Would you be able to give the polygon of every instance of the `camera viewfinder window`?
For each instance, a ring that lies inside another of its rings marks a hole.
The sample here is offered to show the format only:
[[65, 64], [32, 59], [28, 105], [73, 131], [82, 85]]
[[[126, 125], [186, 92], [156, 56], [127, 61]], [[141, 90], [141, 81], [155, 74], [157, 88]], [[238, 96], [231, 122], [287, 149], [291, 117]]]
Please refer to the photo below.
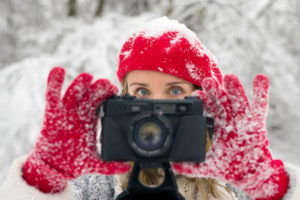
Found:
[[155, 110], [160, 111], [161, 111], [166, 114], [169, 114], [176, 113], [176, 105], [174, 104], [167, 104], [161, 103], [163, 104], [155, 104]]

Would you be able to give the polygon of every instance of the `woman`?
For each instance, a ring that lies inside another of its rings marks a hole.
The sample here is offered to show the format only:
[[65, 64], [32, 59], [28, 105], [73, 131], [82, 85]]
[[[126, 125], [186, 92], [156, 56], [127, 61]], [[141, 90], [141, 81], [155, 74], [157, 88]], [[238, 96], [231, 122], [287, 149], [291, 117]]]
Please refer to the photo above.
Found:
[[[254, 81], [254, 92], [253, 103], [249, 103], [242, 85], [236, 76], [230, 75], [223, 77], [213, 57], [200, 42], [194, 33], [178, 22], [163, 17], [149, 22], [136, 31], [124, 44], [119, 55], [119, 64], [117, 74], [124, 91], [139, 98], [160, 99], [180, 99], [193, 94], [204, 100], [206, 112], [215, 118], [215, 129], [214, 137], [207, 149], [207, 160], [203, 163], [173, 163], [173, 170], [178, 173], [176, 177], [180, 192], [187, 200], [194, 199], [240, 199], [225, 183], [233, 186], [243, 191], [252, 199], [295, 199], [299, 197], [299, 169], [292, 166], [288, 167], [279, 160], [273, 160], [268, 148], [268, 141], [266, 137], [265, 118], [269, 83], [265, 76], [259, 74]], [[72, 195], [79, 199], [111, 199], [126, 187], [127, 176], [119, 175], [115, 178], [111, 176], [93, 175], [86, 176], [71, 184], [70, 180], [85, 174], [96, 173], [108, 175], [115, 174], [124, 174], [130, 170], [130, 164], [119, 162], [102, 162], [97, 155], [96, 136], [98, 118], [95, 113], [100, 104], [118, 91], [108, 80], [101, 79], [92, 83], [92, 76], [85, 73], [78, 76], [71, 84], [62, 98], [60, 95], [65, 73], [62, 68], [57, 67], [50, 72], [47, 85], [45, 118], [40, 136], [32, 152], [28, 155], [16, 160], [13, 164], [5, 182], [0, 190], [0, 199], [71, 199]], [[143, 173], [145, 183], [154, 184], [161, 178], [157, 170], [145, 171]]]

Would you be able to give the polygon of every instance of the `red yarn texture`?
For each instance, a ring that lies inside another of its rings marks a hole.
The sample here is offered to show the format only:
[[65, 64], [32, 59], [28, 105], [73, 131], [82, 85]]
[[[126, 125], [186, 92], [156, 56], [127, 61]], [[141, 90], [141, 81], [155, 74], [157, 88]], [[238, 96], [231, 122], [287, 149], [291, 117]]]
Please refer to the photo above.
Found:
[[222, 84], [211, 78], [205, 78], [202, 83], [203, 91], [196, 91], [197, 95], [204, 101], [205, 108], [207, 113], [215, 118], [215, 125], [213, 143], [211, 148], [204, 163], [173, 163], [173, 169], [178, 173], [198, 177], [213, 177], [235, 186], [248, 194], [250, 198], [258, 200], [278, 200], [282, 198], [287, 191], [289, 180], [282, 161], [273, 159], [268, 147], [268, 143], [265, 123], [268, 103], [268, 98], [269, 80], [263, 75], [257, 75], [254, 80], [253, 87], [253, 98], [252, 103], [249, 102], [244, 89], [238, 78], [233, 75], [226, 75]]
[[128, 39], [124, 44], [119, 55], [119, 66], [117, 74], [121, 83], [127, 73], [134, 70], [151, 70], [166, 73], [186, 80], [196, 85], [200, 86], [201, 82], [204, 77], [212, 77], [219, 81], [222, 81], [222, 75], [215, 60], [195, 36], [192, 41], [185, 35], [179, 32], [166, 30], [162, 35], [154, 36], [147, 36], [142, 32], [138, 32]]
[[66, 186], [67, 181], [84, 174], [91, 173], [111, 174], [127, 172], [130, 168], [128, 164], [116, 162], [102, 162], [97, 154], [96, 142], [96, 137], [98, 118], [96, 114], [97, 109], [103, 101], [117, 92], [117, 88], [105, 79], [99, 79], [92, 83], [93, 78], [90, 74], [84, 73], [75, 78], [61, 99], [61, 90], [65, 75], [64, 68], [56, 67], [49, 73], [46, 96], [46, 106], [43, 127], [39, 138], [32, 152], [23, 167], [23, 177], [29, 185], [31, 185], [46, 193], [53, 193], [62, 191]]

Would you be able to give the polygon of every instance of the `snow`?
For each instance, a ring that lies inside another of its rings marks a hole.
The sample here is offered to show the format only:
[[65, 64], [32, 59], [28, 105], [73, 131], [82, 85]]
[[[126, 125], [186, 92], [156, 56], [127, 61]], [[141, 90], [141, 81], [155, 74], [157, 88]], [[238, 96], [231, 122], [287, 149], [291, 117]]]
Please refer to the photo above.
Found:
[[[164, 50], [167, 52], [172, 48], [172, 45], [176, 45], [176, 43], [180, 41], [183, 38], [187, 39], [189, 43], [190, 43], [192, 47], [198, 50], [199, 57], [201, 57], [205, 55], [209, 55], [209, 57], [211, 53], [206, 49], [204, 45], [199, 46], [199, 40], [197, 36], [194, 32], [189, 29], [185, 25], [181, 23], [180, 24], [178, 20], [171, 19], [165, 16], [158, 18], [156, 18], [148, 22], [141, 25], [136, 29], [134, 29], [133, 38], [134, 36], [142, 34], [144, 38], [145, 37], [148, 38], [152, 38], [150, 37], [156, 38], [167, 32], [178, 32], [178, 33], [174, 39], [170, 41], [170, 46]], [[125, 53], [124, 51], [125, 58], [129, 56], [131, 52], [132, 51], [126, 51]], [[215, 61], [213, 56], [211, 61]]]
[[[5, 45], [0, 45], [1, 54], [11, 56], [10, 65], [4, 65], [8, 62], [1, 56], [0, 76], [0, 184], [4, 179], [10, 165], [15, 158], [30, 152], [40, 131], [42, 124], [45, 102], [44, 97], [47, 75], [53, 66], [61, 65], [66, 68], [67, 73], [64, 90], [73, 78], [81, 72], [91, 73], [95, 78], [107, 78], [119, 86], [115, 73], [117, 62], [117, 55], [122, 43], [130, 33], [137, 30], [144, 31], [147, 37], [156, 37], [162, 33], [162, 27], [155, 26], [155, 20], [150, 22], [146, 26], [138, 27], [141, 23], [162, 15], [159, 11], [144, 13], [138, 16], [128, 16], [112, 12], [101, 18], [93, 20], [75, 19], [58, 19], [61, 15], [50, 20], [41, 28], [30, 29], [29, 27], [15, 31], [20, 35], [14, 41], [20, 45], [15, 49], [8, 48], [7, 38], [0, 38]], [[228, 4], [224, 3], [222, 8], [217, 3], [206, 5], [210, 7], [203, 13], [201, 9], [194, 13], [185, 7], [193, 8], [191, 1], [175, 1], [174, 12], [169, 18], [184, 22], [195, 30], [200, 39], [216, 56], [224, 74], [235, 73], [240, 77], [250, 97], [254, 74], [265, 73], [271, 80], [269, 114], [267, 123], [268, 127], [268, 137], [274, 158], [300, 165], [300, 133], [300, 113], [298, 109], [300, 105], [300, 97], [299, 82], [300, 78], [298, 49], [294, 45], [300, 40], [292, 33], [297, 33], [296, 23], [290, 15], [286, 16], [276, 3], [276, 12], [271, 10], [258, 21], [249, 22], [247, 16], [254, 16], [256, 12], [255, 5], [261, 1], [256, 0], [250, 3], [244, 2], [238, 6], [232, 3]], [[163, 31], [167, 27], [171, 30], [185, 31], [193, 45], [194, 42], [194, 34], [188, 31], [184, 25], [180, 25], [175, 21], [164, 24]], [[7, 21], [1, 18], [0, 31], [9, 31]], [[19, 19], [21, 24], [25, 23], [27, 15], [23, 13], [23, 20], [19, 15], [12, 19]], [[281, 1], [280, 4], [285, 4], [284, 9], [292, 9], [297, 7]], [[164, 23], [167, 19], [163, 17], [156, 20]], [[236, 10], [241, 11], [245, 16], [240, 15]], [[186, 67], [192, 72], [193, 66]], [[149, 31], [149, 27], [154, 27], [153, 31]], [[197, 7], [205, 6], [205, 2]], [[10, 30], [11, 37], [14, 30]]]
[[[54, 54], [50, 55], [48, 54], [24, 59], [23, 61], [13, 64], [1, 70], [0, 75], [0, 94], [1, 92], [0, 105], [1, 114], [0, 117], [0, 132], [2, 136], [0, 156], [1, 160], [0, 169], [0, 181], [4, 180], [5, 174], [12, 160], [19, 156], [30, 152], [39, 134], [42, 124], [43, 116], [44, 112], [46, 81], [49, 71], [55, 66], [61, 65], [65, 68], [67, 72], [63, 90], [65, 90], [71, 80], [81, 72], [87, 72], [91, 74], [96, 78], [109, 78], [114, 84], [118, 85], [117, 79], [111, 66], [115, 67], [117, 60], [117, 47], [114, 41], [119, 41], [128, 35], [119, 35], [126, 26], [132, 26], [131, 23], [139, 23], [139, 21], [144, 21], [151, 16], [146, 15], [142, 18], [130, 21], [126, 24], [121, 25], [122, 19], [117, 16], [108, 16], [106, 20], [101, 20], [92, 25], [87, 25], [82, 22], [66, 21], [58, 21], [53, 28], [52, 32], [64, 32], [67, 24], [69, 30], [59, 46]], [[116, 23], [120, 24], [118, 29], [114, 27]], [[49, 34], [51, 34], [51, 30], [44, 30]], [[111, 30], [109, 35], [105, 30]], [[108, 60], [103, 58], [108, 56]]]
[[189, 74], [192, 78], [196, 80], [200, 78], [200, 77], [197, 76], [197, 72], [195, 70], [195, 65], [191, 63], [187, 63], [185, 67], [187, 68]]
[[[197, 40], [196, 38], [197, 38], [196, 34], [188, 29], [185, 25], [180, 23], [176, 20], [174, 20], [170, 19], [165, 16], [163, 17], [157, 18], [150, 21], [141, 25], [135, 30], [133, 31], [136, 32], [143, 33], [144, 37], [158, 37], [163, 34], [167, 31], [173, 32], [179, 32], [183, 34], [181, 35], [179, 34], [175, 39], [171, 41], [171, 44], [175, 44], [181, 37], [185, 37], [190, 43], [191, 44], [195, 44]], [[161, 24], [158, 27], [157, 24]]]

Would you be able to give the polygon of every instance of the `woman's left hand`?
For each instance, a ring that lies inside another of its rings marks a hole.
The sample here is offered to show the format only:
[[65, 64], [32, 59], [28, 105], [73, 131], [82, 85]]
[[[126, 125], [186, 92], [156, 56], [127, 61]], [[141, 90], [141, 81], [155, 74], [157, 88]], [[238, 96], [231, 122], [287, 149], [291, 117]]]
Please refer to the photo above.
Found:
[[268, 103], [268, 97], [269, 81], [267, 77], [263, 75], [257, 75], [254, 80], [253, 85], [253, 99], [250, 105], [244, 89], [241, 83], [237, 77], [233, 75], [225, 76], [222, 84], [211, 78], [204, 79], [202, 83], [203, 91], [196, 91], [197, 95], [204, 101], [204, 107], [207, 113], [211, 115], [215, 118], [214, 136], [210, 150], [207, 154], [205, 162], [201, 163], [173, 163], [173, 169], [178, 173], [196, 177], [213, 177], [233, 185], [247, 193], [251, 199], [263, 199], [274, 200], [281, 199], [287, 191], [289, 179], [285, 171], [284, 166], [281, 160], [273, 160], [270, 152], [268, 148], [268, 142], [266, 134], [266, 118]]

